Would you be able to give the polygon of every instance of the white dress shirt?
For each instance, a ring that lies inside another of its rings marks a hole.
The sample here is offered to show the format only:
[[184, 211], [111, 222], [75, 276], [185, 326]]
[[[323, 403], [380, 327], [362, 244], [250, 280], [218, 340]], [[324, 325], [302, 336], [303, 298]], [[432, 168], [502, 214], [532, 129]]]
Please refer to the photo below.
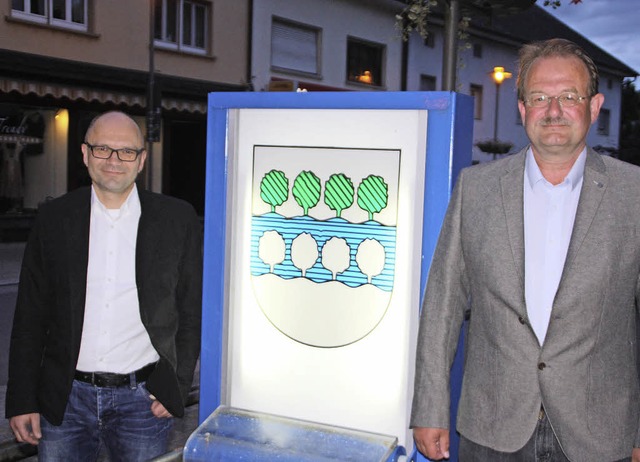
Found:
[[76, 368], [81, 371], [94, 372], [129, 373], [159, 359], [140, 317], [135, 270], [136, 241], [141, 208], [137, 190], [135, 186], [120, 209], [108, 209], [101, 203], [92, 186], [91, 195], [91, 211], [85, 311], [80, 352]]
[[524, 183], [524, 225], [525, 247], [525, 297], [528, 316], [539, 343], [543, 344], [547, 331], [555, 297], [562, 274], [572, 231], [581, 189], [586, 158], [586, 149], [581, 153], [563, 182], [554, 186], [544, 178], [534, 158], [530, 147], [526, 156]]

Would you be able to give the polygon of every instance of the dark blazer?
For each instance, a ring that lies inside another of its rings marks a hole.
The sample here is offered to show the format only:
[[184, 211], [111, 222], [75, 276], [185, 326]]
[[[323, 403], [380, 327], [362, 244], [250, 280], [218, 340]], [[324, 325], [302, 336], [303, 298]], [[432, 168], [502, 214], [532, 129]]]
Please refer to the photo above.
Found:
[[[61, 424], [71, 388], [80, 347], [85, 304], [90, 218], [90, 188], [83, 188], [67, 194], [40, 207], [24, 253], [10, 348], [9, 375], [6, 396], [6, 418], [28, 413], [41, 413], [51, 424]], [[147, 382], [147, 387], [173, 416], [184, 416], [184, 402], [192, 384], [194, 370], [200, 347], [202, 284], [202, 229], [193, 207], [183, 201], [167, 196], [139, 190], [141, 209], [136, 248], [136, 273], [141, 319], [160, 358], [159, 363]]]
[[588, 149], [582, 188], [562, 277], [556, 295], [544, 344], [540, 346], [528, 319], [524, 291], [524, 249], [523, 194], [525, 151], [501, 160], [463, 170], [457, 182], [433, 258], [421, 316], [417, 354], [415, 387], [411, 426], [449, 428], [449, 373], [465, 312], [471, 302], [471, 313], [466, 340], [463, 382], [456, 429], [470, 440], [506, 453], [520, 449], [532, 435], [542, 403], [561, 445], [571, 461], [596, 462], [617, 460], [630, 456], [633, 446], [639, 446], [640, 391], [636, 369], [636, 318], [640, 293], [640, 168], [603, 156]]

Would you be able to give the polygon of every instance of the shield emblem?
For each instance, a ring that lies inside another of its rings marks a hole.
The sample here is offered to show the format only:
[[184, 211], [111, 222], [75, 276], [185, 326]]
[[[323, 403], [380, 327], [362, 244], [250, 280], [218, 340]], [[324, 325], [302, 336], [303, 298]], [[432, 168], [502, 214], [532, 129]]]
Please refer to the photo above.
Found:
[[260, 309], [275, 328], [291, 339], [313, 347], [334, 348], [357, 342], [373, 332], [385, 316], [392, 296], [394, 283], [400, 152], [395, 150], [271, 146], [254, 146], [253, 168], [250, 267], [253, 292]]

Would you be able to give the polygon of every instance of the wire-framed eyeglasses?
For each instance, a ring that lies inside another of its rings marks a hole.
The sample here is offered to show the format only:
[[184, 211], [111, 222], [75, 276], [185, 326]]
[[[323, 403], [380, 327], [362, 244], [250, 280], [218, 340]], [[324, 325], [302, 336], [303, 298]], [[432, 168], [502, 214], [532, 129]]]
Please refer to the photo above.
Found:
[[125, 148], [116, 149], [106, 145], [92, 145], [85, 141], [84, 143], [90, 150], [93, 156], [94, 157], [100, 159], [109, 159], [113, 154], [115, 152], [118, 159], [124, 162], [132, 162], [136, 160], [139, 154], [146, 150], [143, 148], [139, 149]]
[[572, 92], [564, 92], [556, 96], [551, 96], [541, 93], [532, 95], [524, 101], [528, 106], [538, 108], [548, 107], [553, 99], [556, 99], [560, 106], [564, 108], [574, 107], [581, 103], [582, 101], [588, 98], [584, 96], [580, 96], [576, 93]]

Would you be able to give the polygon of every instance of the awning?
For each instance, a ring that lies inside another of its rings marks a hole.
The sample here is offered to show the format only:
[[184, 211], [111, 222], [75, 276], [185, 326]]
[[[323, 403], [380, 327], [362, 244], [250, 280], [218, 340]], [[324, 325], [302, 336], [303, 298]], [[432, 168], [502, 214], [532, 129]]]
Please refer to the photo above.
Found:
[[[146, 108], [146, 97], [131, 93], [116, 92], [61, 84], [9, 79], [0, 77], [0, 92], [6, 93], [15, 92], [22, 95], [32, 94], [41, 97], [50, 96], [56, 98], [66, 98], [72, 100], [81, 100], [89, 102], [110, 103], [132, 107]], [[183, 112], [206, 114], [206, 103], [173, 98], [162, 97], [161, 105], [164, 110], [175, 110]]]

